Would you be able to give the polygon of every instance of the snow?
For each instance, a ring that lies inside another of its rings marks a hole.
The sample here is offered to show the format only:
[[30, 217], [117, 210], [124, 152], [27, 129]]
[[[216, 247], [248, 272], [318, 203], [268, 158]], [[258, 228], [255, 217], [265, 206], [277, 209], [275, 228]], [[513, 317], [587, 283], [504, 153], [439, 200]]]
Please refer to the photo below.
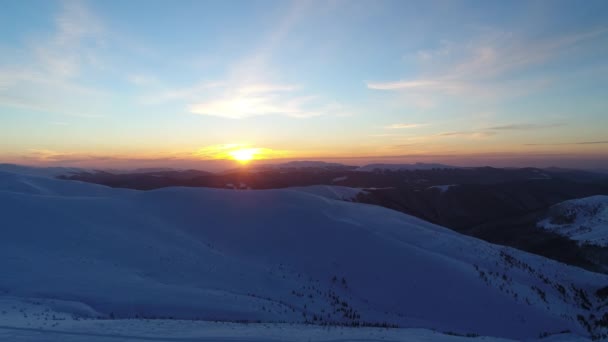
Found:
[[186, 169], [174, 168], [137, 168], [135, 169], [101, 169], [100, 171], [106, 172], [114, 174], [125, 174], [146, 173], [153, 173], [166, 172], [179, 171], [183, 171]]
[[[256, 323], [244, 324], [225, 322], [205, 322], [201, 321], [122, 319], [111, 320], [89, 319], [74, 320], [65, 316], [58, 316], [43, 305], [17, 303], [16, 307], [2, 317], [13, 316], [17, 317], [7, 325], [5, 319], [0, 319], [0, 340], [7, 341], [103, 341], [206, 341], [266, 341], [270, 342], [279, 341], [370, 341], [403, 341], [407, 340], [447, 342], [465, 341], [470, 339], [460, 336], [453, 336], [425, 329], [393, 329], [369, 328], [325, 327], [296, 324]], [[497, 342], [510, 340], [495, 338], [479, 338], [475, 340]], [[24, 314], [32, 317], [23, 318]]]
[[[441, 342], [479, 341], [490, 342], [507, 342], [515, 340], [494, 337], [479, 336], [472, 338], [420, 328], [358, 328], [334, 326], [321, 326], [286, 323], [246, 323], [153, 319], [113, 319], [81, 318], [75, 319], [73, 315], [58, 311], [55, 303], [47, 300], [22, 300], [11, 297], [0, 299], [0, 341], [84, 341], [98, 342], [113, 341], [197, 341], [201, 342], [214, 341], [272, 342], [277, 341], [292, 341], [296, 342], [313, 341], [335, 342], [352, 341], [418, 341]], [[590, 341], [573, 334], [557, 334], [537, 341]]]
[[531, 177], [528, 179], [551, 179], [553, 178], [549, 175], [545, 173], [540, 170], [534, 169], [536, 170], [532, 170], [533, 172], [538, 174], [539, 175], [535, 177]]
[[12, 164], [8, 164], [0, 163], [0, 172], [9, 172], [22, 174], [27, 175], [43, 177], [56, 177], [62, 175], [68, 175], [74, 173], [86, 172], [91, 171], [86, 169], [65, 167], [39, 167], [25, 166]]
[[439, 190], [440, 193], [444, 193], [448, 191], [451, 187], [454, 187], [458, 185], [459, 184], [452, 184], [448, 185], [440, 185], [432, 186], [426, 189], [435, 189]]
[[538, 226], [555, 232], [578, 242], [602, 246], [604, 247], [608, 246], [608, 196], [600, 195], [565, 201], [551, 207], [549, 213], [548, 217], [539, 222]]
[[[569, 330], [577, 336], [590, 336], [575, 316], [602, 317], [607, 309], [594, 292], [608, 283], [608, 277], [509, 248], [493, 245], [382, 207], [342, 201], [364, 190], [333, 186], [244, 191], [198, 188], [166, 188], [149, 191], [114, 189], [86, 183], [0, 172], [0, 211], [3, 233], [0, 243], [0, 315], [3, 303], [14, 299], [55, 304], [52, 310], [70, 317], [55, 327], [72, 331], [82, 329], [111, 334], [114, 329], [135, 336], [172, 324], [191, 324], [197, 327], [183, 329], [184, 334], [206, 334], [203, 320], [281, 322], [286, 324], [250, 330], [243, 340], [265, 340], [263, 330], [271, 334], [284, 328], [290, 338], [305, 340], [321, 327], [298, 325], [319, 316], [331, 324], [384, 323], [425, 330], [386, 330], [386, 340], [402, 340], [391, 333], [434, 335], [430, 330], [480, 334], [520, 340], [538, 337], [539, 333]], [[14, 328], [28, 324], [37, 329], [32, 308], [24, 321], [0, 316], [0, 324], [8, 336], [37, 333]], [[585, 293], [591, 309], [582, 308], [580, 293]], [[348, 335], [365, 339], [366, 328]], [[594, 326], [594, 335], [606, 332]], [[156, 318], [147, 323], [140, 318]], [[180, 321], [195, 319], [195, 323]]]
[[441, 164], [429, 163], [417, 163], [413, 164], [371, 164], [359, 167], [354, 171], [367, 172], [372, 172], [376, 170], [389, 170], [393, 171], [406, 170], [427, 170], [439, 168], [456, 168], [458, 167]]
[[348, 176], [340, 176], [342, 177], [337, 177], [332, 180], [332, 182], [340, 182], [344, 181], [348, 179]]
[[292, 187], [287, 189], [300, 192], [311, 194], [325, 198], [333, 200], [351, 201], [355, 201], [360, 194], [366, 194], [367, 192], [363, 189], [339, 186], [315, 185], [317, 186], [297, 187]]
[[363, 189], [367, 190], [384, 190], [395, 189], [395, 187], [367, 187]]
[[226, 188], [236, 190], [251, 190], [251, 187], [249, 186], [245, 183], [239, 182], [238, 186], [233, 183], [226, 183], [225, 186]]

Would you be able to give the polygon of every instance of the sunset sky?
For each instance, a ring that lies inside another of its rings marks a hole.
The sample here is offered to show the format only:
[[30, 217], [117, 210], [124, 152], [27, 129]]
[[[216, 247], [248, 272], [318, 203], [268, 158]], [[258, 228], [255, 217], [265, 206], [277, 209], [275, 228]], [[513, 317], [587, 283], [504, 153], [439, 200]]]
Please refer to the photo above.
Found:
[[217, 160], [234, 159], [235, 150], [258, 159], [323, 160], [357, 164], [372, 162], [440, 162], [458, 165], [608, 167], [608, 1], [397, 1], [3, 1], [0, 12], [0, 162], [45, 165], [128, 167], [184, 167], [213, 168]]

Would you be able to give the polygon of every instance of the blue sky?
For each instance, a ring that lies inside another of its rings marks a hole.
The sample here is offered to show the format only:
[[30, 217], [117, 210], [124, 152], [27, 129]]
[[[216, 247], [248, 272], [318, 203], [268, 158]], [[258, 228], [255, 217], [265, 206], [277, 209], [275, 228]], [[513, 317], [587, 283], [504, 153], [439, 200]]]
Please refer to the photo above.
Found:
[[4, 3], [0, 16], [0, 161], [38, 164], [132, 166], [206, 165], [201, 160], [222, 159], [233, 149], [255, 148], [259, 158], [317, 159], [359, 161], [445, 161], [457, 164], [482, 163], [499, 165], [537, 163], [608, 167], [608, 3], [604, 1], [292, 1], [16, 1]]

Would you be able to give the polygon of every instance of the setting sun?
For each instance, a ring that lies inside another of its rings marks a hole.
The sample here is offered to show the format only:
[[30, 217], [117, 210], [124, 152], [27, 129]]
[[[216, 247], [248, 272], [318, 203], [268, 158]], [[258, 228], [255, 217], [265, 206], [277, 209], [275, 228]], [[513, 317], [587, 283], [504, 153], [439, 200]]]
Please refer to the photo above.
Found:
[[608, 0], [521, 0], [517, 1], [429, 0], [336, 1], [332, 0], [198, 1], [0, 0], [0, 315], [0, 340], [47, 341], [104, 339], [147, 340], [332, 341], [608, 341], [608, 8]]
[[246, 163], [254, 159], [255, 155], [259, 153], [259, 149], [257, 148], [246, 148], [244, 149], [240, 149], [229, 152], [229, 155], [235, 160], [242, 163]]

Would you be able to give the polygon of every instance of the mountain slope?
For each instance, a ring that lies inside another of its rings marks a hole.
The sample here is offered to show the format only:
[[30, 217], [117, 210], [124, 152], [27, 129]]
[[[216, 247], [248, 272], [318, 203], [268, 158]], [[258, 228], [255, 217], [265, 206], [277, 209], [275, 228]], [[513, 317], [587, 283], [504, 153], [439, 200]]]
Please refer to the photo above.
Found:
[[388, 171], [411, 170], [420, 170], [443, 169], [454, 169], [459, 167], [442, 164], [434, 163], [426, 163], [404, 164], [384, 164], [378, 163], [376, 164], [370, 164], [359, 167], [355, 171], [363, 172], [382, 171]]
[[551, 207], [546, 218], [539, 222], [539, 226], [543, 228], [583, 243], [605, 247], [608, 247], [608, 196], [597, 195], [589, 197], [565, 201], [557, 204]]
[[608, 276], [588, 272], [516, 250], [489, 244], [398, 212], [374, 206], [333, 200], [313, 192], [294, 189], [255, 191], [237, 191], [197, 188], [167, 188], [146, 192], [111, 188], [91, 184], [6, 173], [0, 173], [0, 205], [4, 230], [0, 245], [0, 268], [6, 276], [0, 278], [0, 291], [12, 296], [61, 299], [84, 303], [94, 311], [109, 317], [165, 317], [216, 320], [247, 320], [353, 324], [386, 324], [516, 338], [537, 337], [540, 333], [570, 330], [576, 333], [600, 336], [606, 332], [600, 321], [606, 310], [603, 299], [594, 293], [608, 284]]

